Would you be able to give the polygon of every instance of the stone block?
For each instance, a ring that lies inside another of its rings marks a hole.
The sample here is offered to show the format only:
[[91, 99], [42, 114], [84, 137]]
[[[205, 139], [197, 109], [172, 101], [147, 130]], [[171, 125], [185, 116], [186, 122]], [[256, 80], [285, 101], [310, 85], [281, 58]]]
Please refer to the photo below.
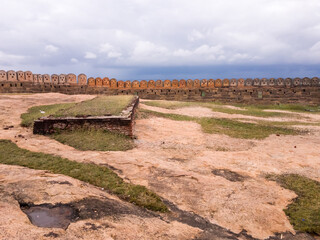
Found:
[[302, 79], [302, 85], [305, 86], [311, 86], [311, 79], [307, 77], [306, 77]]
[[187, 83], [186, 80], [182, 79], [179, 81], [179, 88], [186, 88], [187, 87]]
[[7, 74], [4, 70], [0, 70], [0, 81], [7, 81], [8, 79], [7, 78]]
[[260, 82], [261, 86], [268, 86], [268, 79], [266, 78], [262, 78]]
[[38, 83], [41, 85], [45, 84], [44, 83], [43, 75], [39, 74], [37, 75], [38, 81]]
[[201, 84], [199, 79], [195, 79], [193, 82], [194, 89], [195, 88], [200, 88]]
[[284, 86], [284, 79], [282, 78], [278, 78], [276, 81], [277, 86]]
[[270, 86], [274, 86], [276, 83], [276, 79], [274, 78], [270, 78], [269, 80], [269, 84]]
[[236, 87], [237, 85], [237, 80], [233, 78], [233, 79], [230, 80], [230, 86], [232, 87]]
[[121, 89], [125, 88], [125, 82], [121, 80], [119, 80], [118, 83], [118, 88]]
[[216, 79], [215, 82], [215, 87], [218, 88], [222, 87], [222, 80], [220, 79]]
[[164, 88], [171, 88], [171, 81], [169, 80], [165, 80], [164, 83]]
[[208, 86], [208, 82], [207, 79], [202, 79], [200, 83], [200, 85], [202, 88], [206, 88]]
[[38, 75], [37, 74], [33, 74], [33, 84], [38, 85], [39, 84], [38, 79]]
[[102, 79], [103, 84], [103, 88], [104, 87], [110, 88], [110, 79], [107, 77], [106, 77]]
[[95, 87], [96, 86], [95, 79], [92, 77], [91, 76], [88, 80], [88, 86], [91, 87]]
[[136, 89], [140, 87], [140, 82], [138, 80], [134, 80], [132, 83], [132, 88]]
[[319, 78], [317, 77], [313, 77], [312, 80], [312, 85], [315, 86], [319, 86], [320, 84]]
[[8, 81], [17, 81], [17, 76], [15, 71], [11, 70], [10, 69], [7, 73], [7, 77]]
[[117, 80], [114, 78], [113, 77], [110, 81], [110, 88], [114, 88], [113, 89], [117, 88]]
[[67, 76], [66, 80], [67, 84], [72, 85], [76, 85], [77, 83], [77, 78], [75, 74], [71, 73], [70, 72]]
[[292, 79], [290, 78], [286, 78], [285, 81], [285, 86], [287, 87], [291, 87], [292, 85]]
[[51, 79], [49, 74], [44, 74], [42, 75], [43, 79], [43, 82], [46, 84], [50, 84], [51, 83]]
[[162, 88], [163, 87], [163, 83], [162, 80], [156, 80], [156, 88]]
[[59, 76], [56, 74], [52, 74], [51, 77], [52, 84], [57, 85], [59, 84]]
[[207, 84], [208, 88], [214, 88], [215, 87], [214, 84], [214, 79], [209, 79]]
[[253, 79], [249, 78], [248, 77], [245, 81], [245, 86], [250, 86], [250, 88], [253, 84]]
[[84, 74], [82, 73], [78, 75], [78, 84], [81, 85], [87, 85], [88, 84], [87, 81], [87, 76]]
[[140, 83], [140, 88], [145, 89], [147, 89], [148, 85], [148, 82], [146, 80], [142, 80]]
[[253, 81], [253, 86], [260, 86], [260, 79], [259, 78], [255, 78]]
[[230, 82], [229, 79], [224, 79], [222, 83], [222, 86], [225, 87], [229, 87], [230, 86]]
[[103, 82], [101, 78], [99, 77], [98, 76], [95, 80], [95, 83], [96, 87], [102, 87], [103, 86]]
[[155, 88], [155, 81], [153, 80], [149, 80], [148, 83], [148, 88]]
[[25, 80], [29, 82], [32, 82], [33, 80], [33, 75], [31, 71], [26, 71], [25, 74]]
[[21, 82], [23, 82], [27, 79], [25, 79], [25, 75], [23, 71], [18, 71], [16, 72], [17, 76], [17, 80]]
[[194, 84], [193, 80], [192, 79], [188, 79], [187, 82], [187, 87], [189, 88], [193, 88]]
[[301, 84], [301, 79], [299, 78], [294, 78], [293, 81], [293, 85], [296, 86], [300, 86]]
[[243, 78], [239, 78], [241, 79], [238, 79], [238, 87], [243, 88], [245, 85], [245, 80]]
[[132, 85], [132, 84], [130, 80], [127, 80], [125, 83], [125, 88], [127, 89], [131, 89]]

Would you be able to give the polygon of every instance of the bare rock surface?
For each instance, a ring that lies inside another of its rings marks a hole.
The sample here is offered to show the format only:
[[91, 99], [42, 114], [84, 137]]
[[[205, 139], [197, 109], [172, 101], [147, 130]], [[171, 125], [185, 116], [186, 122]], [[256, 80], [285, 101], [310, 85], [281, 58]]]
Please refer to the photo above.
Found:
[[[186, 107], [175, 109], [167, 109], [159, 107], [151, 106], [142, 103], [146, 100], [142, 100], [141, 106], [148, 110], [165, 113], [170, 114], [178, 114], [193, 117], [209, 117], [218, 118], [241, 119], [245, 119], [259, 121], [259, 120], [268, 121], [275, 121], [279, 122], [284, 121], [288, 121], [311, 122], [315, 122], [320, 121], [320, 115], [318, 114], [302, 113], [286, 111], [278, 110], [264, 110], [267, 112], [276, 112], [290, 114], [292, 117], [270, 117], [266, 118], [262, 117], [251, 116], [239, 114], [232, 114], [220, 112], [215, 112], [209, 108], [203, 107]], [[225, 107], [227, 108], [245, 111], [245, 109], [240, 109], [230, 106]]]
[[[80, 201], [89, 197], [96, 199], [112, 199], [130, 208], [132, 206], [93, 187], [67, 177], [54, 175], [41, 171], [44, 177], [39, 176], [39, 172], [23, 168], [0, 165], [0, 191], [2, 195], [0, 199], [0, 238], [9, 238], [14, 235], [23, 238], [27, 233], [30, 239], [44, 236], [66, 239], [199, 239], [281, 239], [313, 239], [306, 235], [291, 235], [294, 231], [283, 210], [296, 196], [293, 192], [282, 188], [274, 182], [267, 181], [264, 176], [269, 173], [297, 173], [320, 181], [320, 171], [319, 153], [320, 145], [320, 127], [307, 127], [313, 131], [309, 134], [296, 136], [278, 136], [272, 135], [264, 140], [250, 140], [234, 139], [224, 135], [204, 134], [197, 123], [177, 121], [153, 117], [136, 121], [136, 148], [125, 152], [104, 152], [80, 151], [44, 136], [33, 135], [31, 130], [20, 127], [20, 115], [30, 107], [36, 105], [86, 100], [93, 96], [71, 96], [52, 93], [31, 95], [0, 95], [0, 139], [11, 139], [20, 147], [33, 151], [58, 155], [76, 161], [93, 163], [111, 166], [120, 176], [133, 183], [146, 186], [164, 198], [172, 211], [171, 215], [159, 216], [152, 215], [126, 214], [78, 221], [70, 224], [67, 230], [51, 230], [39, 228], [30, 224], [25, 214], [20, 210], [19, 201], [31, 202], [35, 204], [48, 203], [55, 204], [59, 202], [67, 203]], [[70, 182], [73, 186], [66, 184], [50, 184], [53, 182]], [[2, 126], [14, 126], [5, 131]], [[23, 189], [30, 189], [27, 195]], [[179, 108], [179, 113], [187, 110]], [[255, 117], [246, 117], [249, 121]], [[284, 235], [274, 235], [286, 232]]]
[[[122, 201], [115, 197], [95, 187], [69, 177], [49, 173], [45, 171], [32, 170], [27, 168], [12, 166], [0, 165], [0, 239], [48, 239], [52, 237], [62, 239], [171, 239], [187, 239], [192, 238], [202, 231], [199, 229], [177, 221], [164, 221], [160, 216]], [[67, 204], [75, 209], [77, 216], [72, 221], [66, 230], [58, 228], [45, 228], [37, 227], [31, 224], [27, 216], [20, 208], [21, 204], [25, 205], [29, 203], [33, 205], [47, 204], [56, 205]]]

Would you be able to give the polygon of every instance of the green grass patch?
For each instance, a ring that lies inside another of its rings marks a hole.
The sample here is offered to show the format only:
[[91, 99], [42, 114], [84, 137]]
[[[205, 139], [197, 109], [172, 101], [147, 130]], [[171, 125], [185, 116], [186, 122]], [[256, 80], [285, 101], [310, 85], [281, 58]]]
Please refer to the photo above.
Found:
[[[257, 105], [253, 106], [257, 109], [261, 109], [264, 110], [268, 109], [269, 110], [280, 110], [296, 112], [305, 113], [320, 113], [320, 106], [303, 105], [295, 104], [278, 104], [276, 105]], [[239, 105], [242, 106], [244, 105]], [[244, 106], [247, 107], [249, 106]]]
[[[26, 127], [32, 127], [33, 125], [34, 120], [35, 120], [42, 117], [53, 115], [59, 110], [69, 108], [75, 105], [77, 103], [64, 103], [66, 104], [61, 104], [47, 105], [37, 106], [29, 108], [27, 112], [21, 115], [22, 123], [21, 121], [21, 126]], [[41, 111], [43, 111], [46, 113], [41, 113]]]
[[123, 181], [118, 175], [108, 168], [92, 164], [80, 163], [56, 156], [48, 154], [32, 152], [18, 147], [17, 145], [8, 140], [0, 140], [0, 164], [16, 165], [39, 170], [47, 170], [53, 173], [66, 175], [105, 189], [111, 193], [116, 195], [125, 200], [145, 208], [155, 211], [165, 212], [169, 210], [159, 197], [154, 193], [143, 186], [131, 184]]
[[[308, 122], [290, 121], [266, 121], [258, 120], [260, 121], [255, 121], [259, 124], [270, 126], [320, 126], [320, 122]], [[245, 120], [244, 118], [243, 120]]]
[[206, 133], [213, 134], [225, 134], [229, 136], [234, 138], [251, 139], [264, 139], [272, 134], [287, 135], [295, 135], [303, 133], [302, 131], [290, 128], [285, 127], [262, 124], [247, 123], [229, 119], [219, 118], [200, 118], [192, 117], [176, 114], [170, 114], [162, 113], [144, 109], [140, 109], [141, 112], [154, 116], [159, 117], [167, 118], [172, 120], [181, 121], [193, 121], [198, 123], [202, 126], [202, 130]]
[[299, 197], [293, 201], [294, 202], [286, 207], [288, 208], [284, 210], [295, 230], [306, 232], [314, 234], [320, 235], [320, 183], [316, 181], [310, 179], [296, 174], [287, 174], [283, 175], [271, 175], [267, 176], [268, 179], [273, 180], [277, 182], [283, 187], [291, 190], [295, 192]]
[[119, 115], [132, 101], [134, 96], [130, 95], [121, 95], [117, 96], [99, 96], [91, 100], [89, 100], [78, 103], [71, 107], [62, 109], [54, 113], [53, 116], [58, 117], [65, 117], [88, 116], [96, 116], [115, 115]]
[[[41, 117], [46, 117], [50, 116], [57, 117], [65, 117], [88, 116], [95, 116], [114, 115], [118, 115], [130, 104], [134, 97], [129, 95], [124, 96], [99, 96], [91, 100], [84, 101], [79, 103], [70, 103], [49, 105], [45, 105], [32, 107], [28, 109], [27, 113], [21, 115], [22, 120], [21, 125], [24, 127], [32, 127], [34, 120], [35, 120]], [[41, 111], [46, 112], [41, 114]]]
[[[212, 111], [225, 113], [228, 114], [239, 114], [248, 116], [263, 117], [288, 117], [292, 115], [297, 112], [304, 112], [304, 113], [312, 111], [314, 113], [320, 113], [320, 106], [297, 105], [291, 104], [267, 105], [258, 105], [236, 104], [228, 104], [228, 105], [242, 108], [244, 110], [237, 109], [233, 109], [225, 107], [224, 105], [218, 102], [190, 102], [168, 101], [147, 101], [143, 103], [146, 105], [164, 108], [169, 109], [174, 109], [186, 107], [197, 107], [197, 106], [210, 108]], [[283, 110], [290, 111], [293, 113], [268, 112], [262, 110]]]
[[234, 138], [251, 139], [264, 139], [272, 134], [285, 135], [295, 135], [301, 133], [300, 131], [290, 128], [281, 127], [250, 123], [246, 123], [228, 119], [203, 118], [197, 121], [200, 123], [204, 132], [207, 133], [225, 134], [229, 136]]
[[91, 150], [92, 151], [124, 151], [129, 150], [134, 148], [134, 144], [133, 140], [129, 137], [122, 134], [115, 133], [105, 130], [83, 129], [76, 129], [78, 130], [67, 131], [63, 131], [48, 136], [62, 143], [83, 151]]

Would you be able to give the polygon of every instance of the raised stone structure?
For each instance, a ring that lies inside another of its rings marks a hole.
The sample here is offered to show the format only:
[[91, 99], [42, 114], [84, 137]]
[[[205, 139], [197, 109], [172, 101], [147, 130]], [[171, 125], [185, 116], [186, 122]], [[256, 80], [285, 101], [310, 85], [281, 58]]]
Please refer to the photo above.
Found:
[[131, 81], [117, 81], [116, 79], [102, 78], [87, 78], [86, 74], [79, 74], [77, 82], [76, 74], [52, 74], [51, 79], [49, 74], [33, 74], [29, 71], [24, 72], [6, 71], [0, 70], [0, 93], [24, 93], [59, 92], [67, 94], [104, 94], [108, 95], [131, 94], [137, 95], [142, 98], [153, 99], [158, 99], [198, 101], [212, 101], [216, 100], [224, 102], [271, 103], [299, 103], [320, 104], [320, 81], [318, 77], [308, 78], [276, 78], [249, 79], [212, 79], [178, 80], [176, 79], [172, 81], [168, 80]]
[[7, 81], [7, 74], [4, 70], [0, 70], [0, 81]]
[[59, 84], [62, 85], [66, 84], [66, 75], [64, 74], [60, 74], [59, 77]]
[[44, 117], [34, 121], [33, 134], [52, 134], [58, 131], [64, 130], [87, 129], [102, 129], [117, 133], [121, 133], [128, 136], [132, 138], [134, 137], [133, 131], [135, 111], [137, 107], [139, 102], [139, 98], [135, 97], [128, 107], [122, 111], [122, 113], [118, 116], [106, 116], [84, 117], [62, 117], [58, 118], [50, 117]]
[[17, 81], [17, 76], [15, 71], [11, 70], [7, 72], [7, 77], [8, 81], [12, 81], [13, 82]]

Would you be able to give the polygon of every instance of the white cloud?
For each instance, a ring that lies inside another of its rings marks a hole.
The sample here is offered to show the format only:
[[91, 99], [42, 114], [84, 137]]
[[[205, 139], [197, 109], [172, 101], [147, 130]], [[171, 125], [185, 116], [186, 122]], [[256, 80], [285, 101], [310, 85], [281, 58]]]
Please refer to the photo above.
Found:
[[[13, 65], [27, 57], [30, 67], [57, 70], [61, 69], [61, 65], [74, 71], [84, 71], [83, 66], [93, 72], [100, 67], [143, 66], [147, 65], [162, 66], [241, 64], [288, 64], [292, 63], [303, 64], [320, 64], [320, 24], [320, 4], [320, 0], [310, 0], [306, 1], [298, 0], [237, 0], [132, 0], [128, 1], [106, 0], [92, 0], [92, 5], [85, 0], [51, 1], [30, 0], [26, 1], [10, 0], [3, 0], [2, 5], [6, 6], [6, 10], [0, 14], [0, 33], [1, 37], [0, 56], [0, 61]], [[16, 10], [24, 8], [24, 15]]]
[[146, 56], [150, 57], [154, 57], [158, 55], [162, 55], [167, 53], [168, 51], [169, 50], [165, 47], [157, 45], [149, 41], [138, 41], [135, 46], [133, 52], [133, 57], [146, 57]]
[[320, 50], [320, 41], [319, 41], [313, 45], [310, 49], [310, 51], [312, 51], [319, 52]]
[[107, 43], [103, 43], [105, 44], [101, 44], [100, 47], [100, 52], [104, 53], [105, 52], [113, 51], [114, 49], [114, 48], [111, 44]]
[[79, 60], [75, 58], [71, 58], [70, 61], [70, 62], [74, 63], [78, 63], [79, 61]]
[[59, 48], [53, 45], [46, 45], [45, 47], [45, 51], [51, 53], [56, 53], [59, 49]]
[[107, 57], [112, 58], [118, 58], [122, 56], [122, 53], [115, 50], [115, 46], [114, 48], [111, 44], [107, 43], [103, 43], [105, 44], [101, 44], [99, 50], [101, 53], [105, 53], [107, 56]]
[[206, 38], [205, 37], [205, 35], [199, 31], [197, 30], [192, 30], [192, 31], [188, 36], [188, 40], [192, 42]]
[[3, 65], [11, 65], [11, 66], [15, 64], [17, 64], [21, 62], [27, 58], [25, 56], [10, 54], [0, 51], [0, 64]]
[[97, 55], [91, 52], [86, 52], [84, 58], [87, 59], [96, 59], [97, 57]]

